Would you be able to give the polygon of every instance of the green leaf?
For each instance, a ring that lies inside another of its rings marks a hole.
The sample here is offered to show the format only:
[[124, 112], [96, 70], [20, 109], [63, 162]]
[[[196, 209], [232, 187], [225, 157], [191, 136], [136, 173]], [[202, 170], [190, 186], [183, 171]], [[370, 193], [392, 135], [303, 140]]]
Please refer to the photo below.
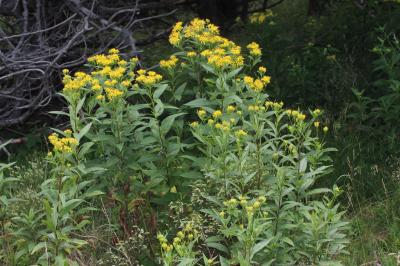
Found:
[[314, 189], [307, 192], [306, 195], [309, 196], [319, 194], [327, 193], [331, 192], [331, 190], [327, 188], [316, 188], [318, 189]]
[[174, 94], [175, 100], [176, 98], [179, 102], [181, 100], [183, 93], [187, 85], [187, 82], [185, 82], [182, 84], [175, 90]]
[[210, 242], [212, 243], [206, 243], [207, 246], [218, 250], [227, 254], [229, 254], [229, 251], [227, 247], [222, 244], [214, 242]]
[[160, 98], [160, 97], [168, 87], [168, 84], [163, 84], [159, 85], [157, 89], [154, 91], [153, 98], [155, 100]]
[[203, 98], [200, 98], [193, 100], [185, 104], [185, 106], [188, 106], [194, 108], [203, 107], [207, 107], [211, 106], [211, 104], [210, 100]]
[[231, 265], [229, 261], [229, 260], [222, 256], [219, 256], [220, 260], [220, 265], [223, 266], [229, 266]]
[[87, 142], [80, 146], [79, 153], [79, 157], [82, 158], [90, 151], [90, 148], [95, 144], [92, 142]]
[[61, 211], [62, 215], [68, 214], [69, 212], [79, 206], [83, 201], [82, 199], [72, 199], [68, 201], [64, 203], [64, 204]]
[[156, 99], [155, 102], [157, 103], [154, 109], [155, 113], [155, 116], [158, 117], [164, 112], [164, 104], [158, 99]]
[[79, 133], [75, 134], [76, 139], [79, 141], [83, 138], [82, 137], [86, 135], [90, 129], [92, 125], [92, 123], [88, 123], [90, 124], [85, 125], [80, 131]]
[[229, 73], [228, 73], [226, 78], [227, 80], [231, 79], [237, 75], [242, 69], [242, 67], [239, 68], [234, 70]]
[[88, 192], [83, 195], [86, 198], [90, 198], [95, 197], [100, 195], [104, 195], [105, 193], [101, 191], [98, 190], [94, 191]]
[[78, 103], [76, 107], [76, 114], [78, 114], [78, 113], [81, 109], [86, 99], [86, 96], [85, 96], [81, 98]]
[[204, 63], [199, 64], [208, 72], [215, 74], [215, 70], [209, 65]]
[[271, 240], [272, 239], [267, 239], [257, 243], [251, 250], [251, 254], [250, 258], [253, 258], [254, 255], [263, 249], [268, 245]]
[[290, 238], [286, 237], [285, 237], [281, 240], [284, 242], [288, 244], [293, 247], [294, 247], [294, 243]]
[[205, 241], [207, 243], [218, 242], [223, 240], [223, 237], [221, 236], [210, 236], [212, 237], [208, 237]]
[[187, 114], [185, 113], [179, 113], [168, 116], [164, 119], [161, 124], [161, 132], [165, 135], [169, 132], [176, 118], [180, 116]]
[[305, 172], [307, 167], [307, 157], [305, 157], [301, 159], [299, 167], [299, 171], [301, 172]]
[[36, 244], [33, 248], [31, 252], [31, 256], [32, 255], [38, 251], [45, 248], [46, 246], [46, 242], [41, 242], [37, 244]]

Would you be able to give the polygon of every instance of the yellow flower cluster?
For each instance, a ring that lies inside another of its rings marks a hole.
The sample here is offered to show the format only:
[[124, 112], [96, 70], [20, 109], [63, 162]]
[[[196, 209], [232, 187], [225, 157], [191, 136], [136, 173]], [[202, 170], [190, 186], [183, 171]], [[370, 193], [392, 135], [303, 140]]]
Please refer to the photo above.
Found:
[[257, 56], [261, 56], [262, 54], [261, 49], [257, 43], [253, 42], [248, 45], [247, 46], [248, 50], [249, 48], [250, 55]]
[[177, 22], [174, 26], [169, 37], [169, 43], [175, 46], [179, 45], [181, 38], [180, 34], [183, 28], [183, 23], [181, 22]]
[[53, 145], [54, 149], [54, 151], [64, 153], [72, 153], [74, 148], [79, 144], [77, 139], [72, 137], [71, 136], [71, 130], [67, 130], [63, 132], [68, 136], [60, 138], [57, 133], [55, 133], [51, 134], [48, 138], [49, 142]]
[[249, 105], [248, 107], [248, 111], [251, 112], [265, 111], [267, 109], [264, 106], [260, 105]]
[[182, 32], [185, 38], [192, 39], [197, 41], [203, 44], [210, 44], [219, 42], [221, 37], [219, 35], [219, 31], [218, 27], [211, 23], [208, 19], [204, 20], [198, 18], [194, 18], [189, 24]]
[[290, 116], [297, 120], [298, 121], [304, 121], [306, 119], [306, 115], [301, 112], [296, 110], [292, 110], [288, 109], [287, 111], [286, 109], [286, 113]]
[[121, 97], [122, 97], [123, 93], [123, 92], [117, 89], [113, 88], [105, 88], [105, 90], [107, 97], [109, 101], [112, 101]]
[[259, 12], [253, 13], [253, 14], [249, 16], [249, 19], [250, 23], [255, 24], [262, 24], [268, 17], [272, 17], [273, 15], [273, 14], [272, 10], [267, 10], [264, 12]]
[[157, 240], [158, 239], [162, 249], [166, 252], [171, 252], [173, 250], [173, 246], [172, 244], [168, 244], [168, 241], [164, 235], [160, 234], [158, 234], [157, 236]]
[[227, 112], [230, 113], [235, 112], [236, 109], [235, 106], [231, 105], [230, 104], [227, 108]]
[[267, 70], [266, 67], [260, 66], [258, 69], [259, 72], [262, 73], [266, 73]]
[[313, 116], [317, 117], [321, 114], [321, 110], [317, 108], [318, 109], [316, 109], [312, 112]]
[[278, 103], [279, 102], [266, 101], [265, 103], [265, 107], [267, 108], [271, 107], [275, 109], [282, 109], [282, 108], [284, 104], [282, 101]]
[[238, 130], [235, 132], [235, 134], [236, 138], [240, 139], [248, 135], [247, 132], [242, 129]]
[[171, 69], [171, 68], [175, 67], [178, 62], [178, 58], [177, 57], [173, 55], [174, 56], [172, 56], [167, 60], [161, 60], [160, 63], [160, 67], [167, 69]]
[[68, 74], [64, 75], [63, 80], [64, 87], [63, 90], [64, 93], [72, 93], [79, 92], [79, 90], [92, 82], [93, 80], [92, 76], [87, 74], [83, 72], [76, 72], [73, 77]]
[[244, 63], [244, 58], [241, 56], [224, 55], [220, 55], [213, 53], [207, 59], [208, 63], [218, 69], [232, 68], [236, 68], [242, 66]]
[[147, 86], [151, 86], [161, 81], [162, 80], [162, 76], [153, 71], [148, 71], [142, 69], [137, 71], [138, 75], [139, 74], [137, 78], [136, 76], [136, 81], [142, 84]]
[[[223, 202], [223, 205], [229, 209], [234, 209], [238, 207], [240, 204], [241, 208], [242, 208], [246, 210], [247, 214], [252, 215], [256, 210], [260, 209], [262, 205], [266, 202], [266, 197], [264, 196], [260, 196], [256, 199], [249, 202], [245, 196], [239, 196], [238, 199], [234, 198], [232, 198], [228, 200]], [[225, 214], [224, 210], [218, 214], [223, 218], [224, 218]]]
[[[182, 41], [187, 40], [191, 43], [194, 42], [198, 43], [205, 47], [200, 48], [201, 52], [199, 52], [207, 61], [211, 65], [218, 69], [235, 68], [242, 66], [244, 63], [244, 58], [240, 55], [241, 51], [241, 48], [231, 41], [219, 35], [219, 31], [217, 26], [211, 24], [209, 20], [204, 20], [196, 18], [191, 21], [184, 29], [181, 22], [178, 22], [174, 27], [170, 35], [170, 42], [175, 46], [179, 45]], [[187, 57], [193, 57], [197, 55], [193, 50], [187, 53]]]
[[213, 118], [217, 119], [218, 118], [222, 116], [222, 111], [221, 110], [217, 110], [212, 113]]
[[88, 58], [88, 62], [94, 64], [101, 66], [109, 66], [115, 64], [116, 64], [120, 61], [119, 50], [114, 48], [110, 49], [107, 55], [104, 54], [100, 54], [92, 56]]
[[206, 110], [202, 109], [198, 109], [200, 110], [197, 110], [197, 114], [200, 119], [204, 119], [204, 117], [205, 117], [207, 113]]
[[188, 53], [187, 51], [187, 56], [190, 57], [194, 57], [198, 54], [197, 53], [193, 51], [189, 51]]
[[193, 121], [195, 122], [190, 123], [190, 126], [193, 128], [195, 128], [199, 126], [199, 123], [197, 121]]
[[234, 122], [234, 118], [233, 121], [229, 122], [231, 121], [222, 121], [221, 123], [217, 122], [219, 123], [215, 123], [215, 127], [216, 129], [220, 129], [224, 131], [229, 131], [231, 127], [231, 122]]
[[248, 87], [257, 92], [262, 92], [264, 88], [264, 87], [270, 83], [270, 77], [268, 76], [264, 76], [260, 79], [254, 79], [254, 78], [249, 76], [245, 76], [243, 79], [244, 82]]
[[183, 230], [177, 232], [176, 236], [173, 239], [173, 240], [172, 244], [169, 244], [168, 241], [164, 235], [160, 234], [157, 235], [157, 239], [158, 239], [160, 244], [163, 251], [167, 252], [171, 252], [174, 248], [179, 252], [181, 249], [181, 247], [186, 245], [190, 242], [192, 241], [196, 241], [196, 239], [198, 235], [198, 231], [195, 229], [193, 229], [193, 225], [192, 223], [188, 223], [183, 229]]
[[118, 67], [113, 70], [112, 70], [108, 73], [110, 78], [113, 79], [118, 79], [122, 78], [125, 73], [126, 69], [125, 67]]
[[254, 201], [246, 206], [245, 208], [248, 215], [251, 215], [262, 206], [262, 204], [266, 202], [266, 197], [264, 196], [260, 196]]
[[128, 62], [120, 58], [118, 49], [113, 48], [109, 50], [108, 54], [99, 54], [88, 58], [89, 63], [95, 66], [95, 70], [88, 74], [81, 72], [76, 72], [73, 77], [70, 75], [68, 70], [63, 70], [64, 77], [63, 79], [64, 87], [63, 91], [66, 93], [75, 92], [79, 92], [87, 86], [90, 86], [97, 100], [102, 101], [105, 99], [105, 95], [101, 95], [105, 86], [109, 89], [105, 89], [108, 99], [111, 99], [122, 96], [122, 92], [113, 88], [128, 88], [131, 84], [131, 80], [134, 76], [133, 71], [129, 71], [129, 69], [134, 67], [139, 60], [135, 57]]

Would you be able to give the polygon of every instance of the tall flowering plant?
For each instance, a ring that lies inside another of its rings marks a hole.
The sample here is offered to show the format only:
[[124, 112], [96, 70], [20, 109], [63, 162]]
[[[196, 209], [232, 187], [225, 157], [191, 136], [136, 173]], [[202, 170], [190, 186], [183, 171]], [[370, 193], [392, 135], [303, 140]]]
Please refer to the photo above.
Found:
[[[318, 108], [307, 113], [293, 108], [286, 108], [283, 102], [271, 100], [267, 92], [271, 79], [266, 68], [260, 65], [262, 50], [255, 41], [247, 45], [245, 50], [230, 40], [221, 36], [218, 28], [207, 20], [195, 19], [186, 25], [180, 21], [173, 27], [168, 41], [177, 49], [176, 53], [160, 61], [160, 70], [155, 71], [138, 68], [137, 58], [126, 59], [116, 48], [105, 54], [94, 55], [88, 59], [88, 72], [64, 72], [64, 87], [62, 94], [68, 102], [68, 112], [53, 112], [70, 118], [71, 130], [57, 132], [48, 138], [53, 147], [48, 159], [54, 164], [54, 179], [43, 187], [46, 192], [45, 215], [51, 240], [56, 257], [80, 248], [86, 242], [75, 239], [65, 242], [74, 231], [65, 235], [55, 233], [59, 226], [68, 226], [69, 218], [79, 214], [76, 208], [101, 192], [92, 192], [94, 187], [102, 190], [109, 205], [113, 207], [106, 210], [108, 224], [118, 225], [123, 234], [130, 236], [133, 226], [139, 226], [159, 241], [150, 241], [149, 256], [166, 265], [196, 265], [202, 261], [205, 265], [298, 264], [316, 264], [329, 261], [344, 252], [347, 241], [345, 237], [346, 225], [335, 201], [341, 189], [314, 188], [316, 181], [329, 171], [330, 160], [321, 136], [327, 133], [328, 128], [323, 125], [322, 113]], [[175, 202], [180, 202], [190, 206], [190, 212], [178, 228], [170, 228], [171, 216], [168, 207]], [[51, 223], [58, 220], [57, 211], [68, 216], [54, 227]], [[64, 212], [66, 196], [74, 199]], [[39, 244], [35, 251], [43, 250], [45, 244]], [[81, 185], [81, 181], [90, 176], [90, 181]]]

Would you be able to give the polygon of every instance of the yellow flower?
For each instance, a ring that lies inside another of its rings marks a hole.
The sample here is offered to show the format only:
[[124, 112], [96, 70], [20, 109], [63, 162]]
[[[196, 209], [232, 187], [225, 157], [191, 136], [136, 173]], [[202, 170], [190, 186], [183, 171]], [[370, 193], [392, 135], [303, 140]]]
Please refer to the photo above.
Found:
[[170, 192], [173, 193], [177, 193], [177, 191], [176, 186], [172, 186], [170, 189]]
[[210, 125], [210, 126], [214, 124], [216, 122], [212, 119], [208, 119], [208, 125]]
[[265, 73], [267, 70], [265, 67], [261, 66], [258, 68], [258, 71], [261, 73]]
[[68, 129], [64, 130], [65, 135], [70, 136], [71, 136], [72, 132], [72, 130], [71, 129]]
[[247, 136], [247, 132], [242, 129], [239, 129], [241, 130], [237, 130], [235, 133], [235, 135], [237, 138], [241, 138]]
[[297, 117], [298, 120], [303, 121], [305, 120], [306, 116], [305, 114], [299, 114]]
[[[62, 153], [72, 153], [75, 148], [79, 144], [78, 140], [72, 137], [66, 136], [68, 137], [59, 138], [58, 134], [54, 133], [48, 137], [49, 142], [53, 145], [54, 151]], [[66, 135], [68, 132], [67, 130]]]
[[319, 121], [315, 121], [314, 124], [314, 125], [317, 129], [320, 125], [320, 122]]
[[127, 61], [123, 60], [120, 60], [118, 63], [119, 66], [124, 67], [127, 65]]
[[97, 100], [102, 101], [105, 99], [104, 95], [100, 95], [102, 94], [96, 96], [96, 98]]
[[224, 126], [220, 123], [216, 123], [215, 126], [215, 128], [220, 129]]
[[213, 112], [212, 116], [216, 119], [222, 116], [222, 112], [219, 110], [217, 110]]
[[249, 76], [245, 76], [243, 79], [244, 83], [250, 87], [254, 86], [253, 85], [254, 80], [253, 78]]
[[246, 212], [249, 214], [253, 214], [254, 210], [253, 206], [247, 206], [246, 208]]
[[109, 49], [108, 53], [111, 54], [118, 54], [120, 51], [119, 50], [115, 48], [110, 48], [112, 49]]
[[136, 80], [137, 82], [146, 86], [151, 86], [161, 81], [162, 80], [162, 76], [153, 71], [146, 72], [148, 71], [142, 69], [140, 70], [138, 70], [137, 73], [139, 74], [137, 78], [136, 76]]
[[270, 83], [271, 81], [271, 77], [269, 76], [263, 76], [261, 79], [262, 82], [266, 85]]
[[204, 109], [200, 109], [198, 110], [197, 111], [197, 115], [198, 115], [200, 119], [204, 118], [204, 117], [207, 113]]
[[125, 87], [129, 87], [131, 85], [131, 81], [127, 80], [125, 80], [120, 83]]
[[184, 233], [181, 231], [180, 230], [177, 234], [178, 237], [183, 238], [184, 238]]
[[234, 107], [236, 106], [231, 105], [230, 104], [227, 108], [228, 113], [233, 112], [234, 112], [236, 108]]
[[257, 56], [261, 56], [262, 52], [261, 54], [261, 49], [257, 43], [253, 42], [248, 45], [247, 46], [248, 50], [249, 48], [250, 55]]
[[177, 62], [178, 64], [178, 59], [175, 55], [171, 56], [168, 60], [161, 60], [160, 63], [160, 67], [167, 69], [171, 69], [176, 66]]
[[199, 123], [196, 121], [193, 122], [189, 125], [193, 128], [195, 128], [199, 126]]
[[257, 79], [256, 79], [253, 84], [253, 88], [256, 92], [260, 92], [262, 91], [264, 87], [264, 83], [261, 80]]
[[181, 37], [180, 35], [183, 28], [183, 23], [181, 22], [177, 22], [174, 26], [169, 37], [169, 41], [172, 45], [176, 46], [180, 43]]
[[195, 57], [197, 55], [196, 52], [192, 51], [188, 51], [190, 52], [187, 52], [187, 56], [190, 57]]
[[117, 89], [111, 88], [105, 88], [105, 91], [108, 99], [111, 101], [115, 99], [121, 98], [121, 97], [123, 94], [123, 92]]
[[241, 207], [242, 206], [246, 206], [247, 202], [247, 200], [245, 199], [241, 199], [240, 202]]
[[254, 209], [258, 209], [261, 205], [259, 201], [255, 201], [253, 204], [253, 207]]
[[130, 63], [134, 66], [138, 63], [139, 59], [137, 57], [133, 57], [130, 59]]
[[98, 91], [101, 90], [101, 86], [97, 84], [95, 85], [93, 85], [92, 88], [94, 91]]
[[323, 129], [323, 132], [326, 133], [327, 133], [329, 129], [326, 125]]

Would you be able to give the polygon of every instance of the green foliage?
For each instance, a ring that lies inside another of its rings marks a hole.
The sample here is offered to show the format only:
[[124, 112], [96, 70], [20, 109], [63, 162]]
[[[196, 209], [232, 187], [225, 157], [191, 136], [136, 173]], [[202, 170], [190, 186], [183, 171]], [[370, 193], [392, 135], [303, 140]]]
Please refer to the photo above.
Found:
[[[370, 255], [376, 251], [383, 264], [394, 265], [394, 252], [398, 250], [398, 224], [395, 197], [398, 185], [389, 168], [398, 147], [399, 85], [399, 45], [395, 32], [382, 30], [376, 43], [376, 33], [367, 30], [382, 23], [382, 18], [397, 8], [396, 4], [370, 1], [364, 10], [340, 8], [338, 3], [333, 3], [317, 18], [298, 16], [291, 20], [283, 19], [278, 11], [276, 16], [266, 15], [265, 23], [250, 26], [257, 34], [248, 36], [262, 40], [261, 47], [252, 43], [245, 52], [218, 34], [218, 30], [206, 22], [195, 20], [184, 28], [180, 23], [175, 26], [169, 39], [175, 48], [175, 54], [160, 62], [162, 76], [150, 70], [138, 70], [136, 58], [126, 62], [116, 50], [89, 58], [86, 72], [70, 73], [65, 71], [63, 96], [68, 102], [69, 112], [54, 112], [70, 119], [71, 132], [57, 130], [50, 142], [54, 147], [45, 164], [48, 169], [41, 179], [27, 181], [19, 176], [2, 186], [7, 204], [1, 207], [11, 210], [1, 217], [8, 238], [2, 238], [2, 261], [9, 265], [31, 263], [69, 265], [75, 263], [95, 246], [94, 262], [106, 264], [185, 265], [319, 265], [358, 264], [375, 259]], [[351, 223], [351, 256], [346, 256], [349, 227], [337, 199], [344, 190], [335, 186], [336, 182], [347, 190], [345, 201], [355, 217]], [[20, 182], [27, 182], [33, 190], [32, 196], [38, 204], [23, 208], [21, 202], [26, 200], [16, 188]], [[92, 232], [109, 244], [89, 245]], [[305, 25], [304, 31], [294, 32], [281, 30], [291, 23], [295, 26]], [[338, 154], [332, 153], [326, 142], [340, 146]], [[273, 102], [270, 95], [283, 100], [292, 108], [285, 108], [281, 102]], [[272, 82], [263, 67], [259, 68], [261, 61], [266, 61]], [[312, 109], [304, 113], [292, 106], [307, 106]], [[325, 106], [327, 110], [323, 116], [315, 106]], [[333, 136], [328, 136], [328, 120], [332, 125]], [[389, 21], [386, 29], [396, 27]], [[373, 203], [371, 199], [381, 200], [381, 204]], [[87, 225], [93, 219], [92, 229]]]

